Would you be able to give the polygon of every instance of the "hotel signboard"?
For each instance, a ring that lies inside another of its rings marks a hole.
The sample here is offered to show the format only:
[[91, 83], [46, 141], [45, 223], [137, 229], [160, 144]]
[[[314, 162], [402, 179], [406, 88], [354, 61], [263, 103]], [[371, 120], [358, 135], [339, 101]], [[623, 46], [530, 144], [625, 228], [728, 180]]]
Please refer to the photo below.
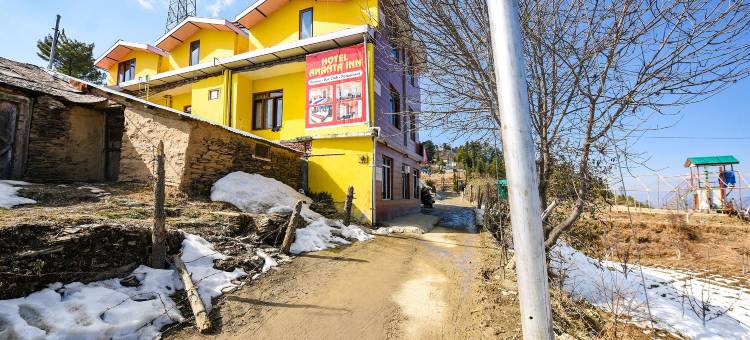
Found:
[[347, 125], [366, 122], [368, 118], [366, 107], [366, 64], [364, 43], [353, 46], [341, 48], [308, 55], [306, 59], [306, 93], [307, 97], [306, 114], [306, 129], [314, 128]]

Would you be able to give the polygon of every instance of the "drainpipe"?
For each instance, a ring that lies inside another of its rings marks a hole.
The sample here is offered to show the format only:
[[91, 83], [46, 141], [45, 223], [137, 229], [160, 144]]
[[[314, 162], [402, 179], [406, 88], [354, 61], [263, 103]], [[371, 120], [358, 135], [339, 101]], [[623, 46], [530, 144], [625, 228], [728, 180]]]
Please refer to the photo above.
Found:
[[[374, 81], [374, 75], [370, 66], [369, 59], [369, 50], [368, 41], [369, 29], [363, 36], [363, 41], [365, 53], [364, 57], [365, 61], [366, 71], [365, 92], [367, 95], [365, 98], [365, 104], [368, 116], [367, 123], [369, 129], [374, 125], [374, 110], [370, 107], [371, 100], [370, 85], [371, 77]], [[371, 173], [371, 212], [372, 216], [371, 218], [373, 226], [376, 222], [376, 202], [377, 204], [376, 189], [377, 151], [377, 146], [380, 133], [379, 128], [375, 127], [373, 130], [372, 142], [373, 140], [373, 151]]]
[[233, 73], [230, 69], [225, 69], [223, 73], [224, 79], [224, 100], [223, 115], [224, 125], [230, 127], [234, 127], [232, 123], [232, 108], [231, 110], [232, 102], [231, 104], [232, 96], [232, 83]]
[[376, 193], [377, 183], [376, 179], [377, 167], [377, 148], [378, 142], [380, 135], [380, 129], [376, 126], [373, 130], [373, 137], [372, 135], [373, 145], [372, 170], [372, 181], [371, 198], [372, 202], [371, 206], [372, 220], [373, 227], [376, 222], [376, 213], [377, 209], [376, 206], [377, 200]]

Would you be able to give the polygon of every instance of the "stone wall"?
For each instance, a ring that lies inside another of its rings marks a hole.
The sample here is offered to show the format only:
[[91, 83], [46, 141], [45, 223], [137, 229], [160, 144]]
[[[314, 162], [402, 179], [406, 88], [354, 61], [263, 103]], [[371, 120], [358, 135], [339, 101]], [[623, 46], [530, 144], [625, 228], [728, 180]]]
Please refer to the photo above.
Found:
[[171, 112], [163, 112], [156, 110], [141, 109], [134, 107], [126, 107], [124, 111], [125, 123], [125, 129], [122, 140], [119, 181], [151, 182], [153, 178], [156, 150], [160, 140], [164, 142], [165, 150], [165, 162], [166, 184], [173, 186], [179, 186], [183, 177], [185, 161], [185, 156], [193, 126], [189, 121], [181, 119]]
[[41, 95], [34, 100], [32, 107], [32, 117], [30, 126], [26, 169], [24, 177], [30, 180], [101, 181], [105, 181], [105, 140], [106, 136], [105, 127], [106, 116], [104, 112], [77, 105], [62, 102], [46, 95]]
[[[223, 128], [208, 124], [200, 124], [196, 123], [196, 127], [191, 135], [187, 158], [188, 165], [183, 178], [182, 190], [199, 195], [209, 195], [212, 184], [227, 174], [236, 171], [241, 171], [260, 174], [264, 176], [276, 179], [295, 189], [302, 189], [302, 162], [300, 153], [273, 143], [252, 139], [237, 133], [233, 133]], [[267, 150], [269, 154], [258, 157], [262, 154]], [[266, 150], [258, 150], [265, 147]]]
[[[128, 181], [151, 182], [154, 176], [154, 162], [155, 150], [160, 140], [164, 141], [166, 158], [165, 167], [167, 183], [191, 195], [207, 197], [214, 182], [231, 172], [240, 171], [255, 173], [278, 180], [296, 189], [302, 188], [303, 175], [301, 153], [293, 149], [258, 138], [171, 111], [138, 103], [125, 103], [125, 129], [122, 145], [119, 181]], [[258, 156], [266, 151], [268, 155]]]

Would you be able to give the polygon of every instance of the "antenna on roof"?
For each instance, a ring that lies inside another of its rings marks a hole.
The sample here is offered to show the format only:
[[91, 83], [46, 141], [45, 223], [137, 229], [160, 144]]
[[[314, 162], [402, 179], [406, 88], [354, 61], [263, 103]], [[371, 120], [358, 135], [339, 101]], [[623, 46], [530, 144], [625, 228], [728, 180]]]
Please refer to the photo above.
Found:
[[197, 10], [197, 0], [170, 0], [169, 5], [168, 14], [165, 31], [168, 32], [176, 26], [181, 22], [187, 18], [191, 16], [196, 16]]
[[49, 70], [53, 70], [55, 59], [56, 50], [59, 36], [59, 28], [61, 17], [59, 14], [56, 17], [56, 24], [54, 30], [54, 34], [51, 46], [49, 60], [49, 64], [48, 68]]

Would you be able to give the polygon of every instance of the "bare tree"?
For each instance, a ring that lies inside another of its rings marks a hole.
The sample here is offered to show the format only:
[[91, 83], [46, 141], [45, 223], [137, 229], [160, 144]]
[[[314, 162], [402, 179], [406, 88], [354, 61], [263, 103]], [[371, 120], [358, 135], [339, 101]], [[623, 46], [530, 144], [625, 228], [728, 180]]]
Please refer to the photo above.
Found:
[[[575, 196], [565, 218], [547, 229], [546, 248], [553, 246], [559, 237], [575, 223], [591, 200], [593, 178], [614, 166], [614, 154], [625, 154], [627, 138], [641, 133], [645, 123], [659, 116], [671, 114], [682, 106], [703, 100], [747, 76], [750, 65], [750, 4], [746, 1], [714, 0], [693, 1], [637, 0], [520, 0], [520, 10], [526, 60], [528, 92], [537, 147], [539, 185], [543, 208], [556, 193], [550, 191], [557, 164], [573, 164], [572, 174], [563, 185], [574, 189]], [[495, 99], [485, 2], [481, 0], [407, 0], [396, 5], [384, 6], [385, 17], [412, 24], [408, 30], [397, 29], [396, 43], [423, 47], [425, 56], [421, 59], [422, 111], [419, 116], [423, 127], [440, 127], [457, 135], [497, 132], [499, 125]]]

